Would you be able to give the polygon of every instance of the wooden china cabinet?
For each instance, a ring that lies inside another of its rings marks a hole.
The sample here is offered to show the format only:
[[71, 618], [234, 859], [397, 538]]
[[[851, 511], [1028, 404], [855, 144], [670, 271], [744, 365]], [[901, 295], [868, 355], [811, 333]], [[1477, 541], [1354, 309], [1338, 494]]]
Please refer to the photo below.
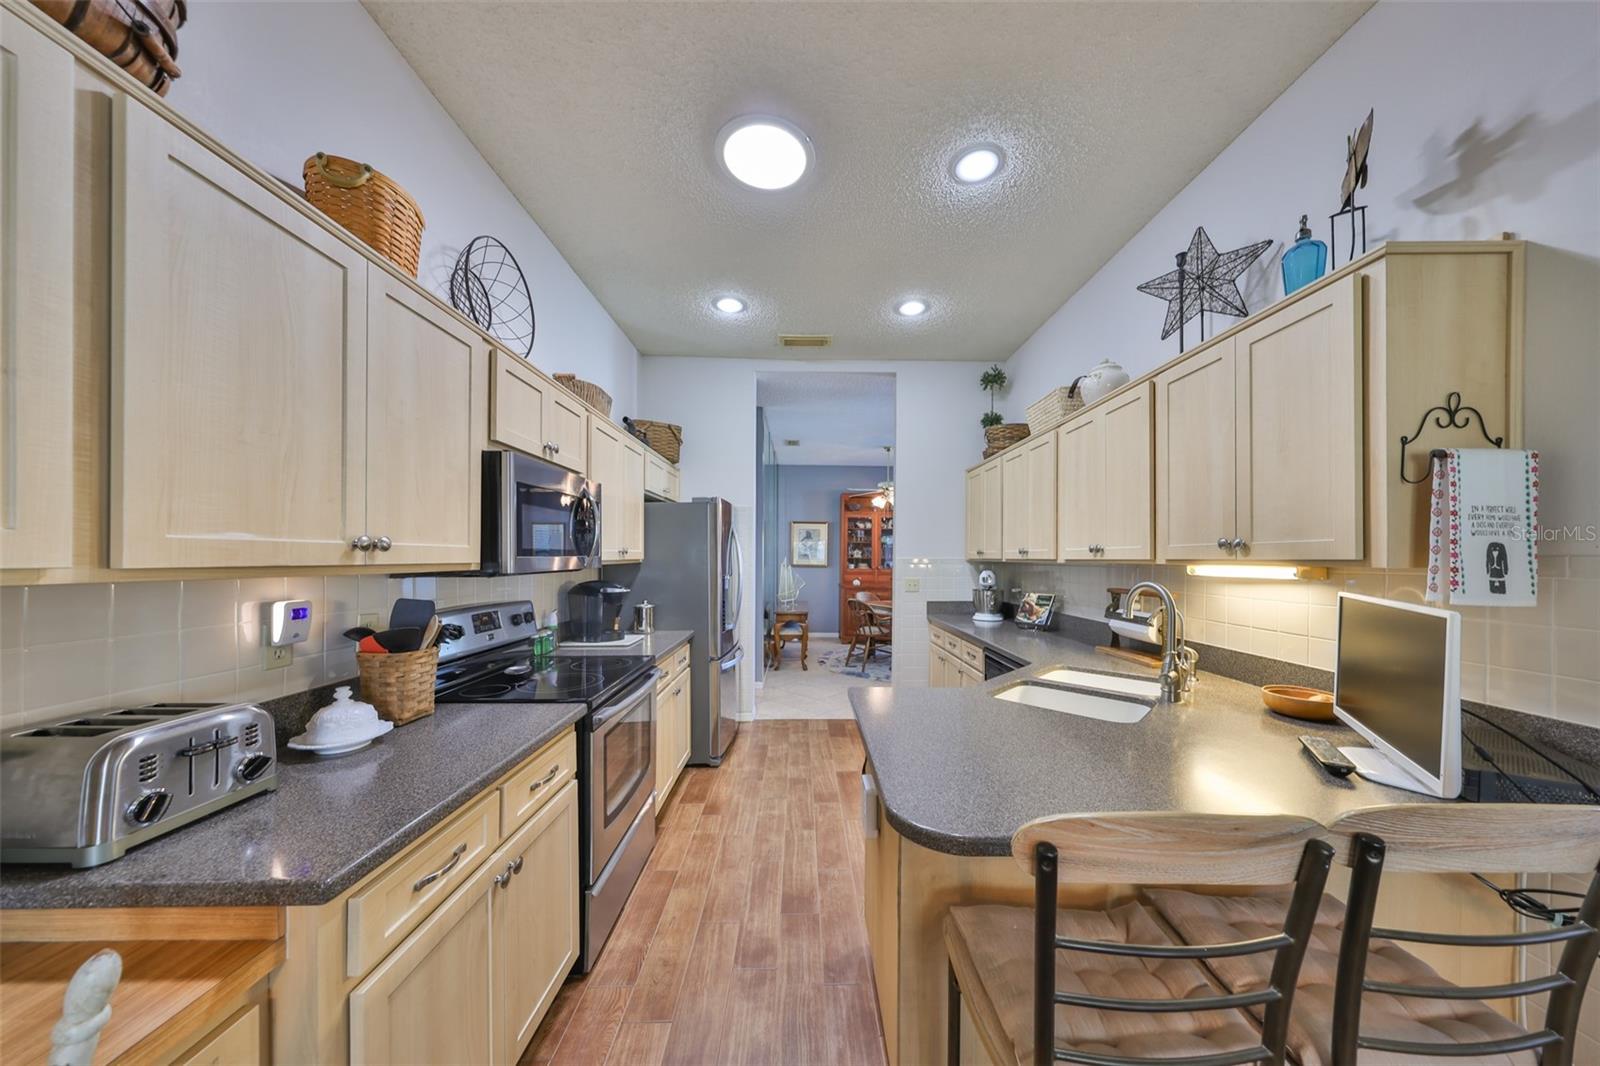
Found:
[[853, 638], [855, 625], [846, 602], [865, 590], [875, 600], [891, 601], [894, 558], [894, 516], [892, 503], [882, 508], [874, 507], [872, 501], [877, 492], [841, 493], [840, 504], [841, 547], [839, 624], [841, 641], [848, 642]]

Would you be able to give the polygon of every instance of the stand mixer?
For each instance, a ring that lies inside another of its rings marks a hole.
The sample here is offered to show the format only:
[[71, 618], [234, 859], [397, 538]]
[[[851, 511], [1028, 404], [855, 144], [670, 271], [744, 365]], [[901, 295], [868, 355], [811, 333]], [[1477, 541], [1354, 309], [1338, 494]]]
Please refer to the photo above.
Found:
[[997, 586], [997, 578], [991, 569], [982, 569], [979, 574], [979, 587], [973, 591], [974, 613], [972, 617], [973, 621], [979, 623], [998, 623], [1003, 621], [1001, 591]]

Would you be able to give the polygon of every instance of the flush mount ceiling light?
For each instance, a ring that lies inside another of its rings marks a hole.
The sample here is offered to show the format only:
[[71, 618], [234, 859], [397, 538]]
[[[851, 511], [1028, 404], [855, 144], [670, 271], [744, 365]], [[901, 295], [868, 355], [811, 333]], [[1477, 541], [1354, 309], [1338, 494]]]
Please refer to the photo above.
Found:
[[995, 175], [1002, 167], [1005, 157], [1001, 149], [993, 145], [979, 145], [964, 150], [952, 161], [951, 174], [956, 180], [964, 184], [978, 184], [986, 181]]
[[724, 296], [716, 299], [713, 304], [716, 310], [727, 315], [739, 314], [745, 310], [747, 306], [744, 300], [731, 296]]
[[1206, 564], [1192, 564], [1187, 567], [1187, 573], [1192, 576], [1244, 579], [1271, 580], [1325, 580], [1328, 572], [1326, 567], [1315, 567], [1284, 565]]
[[786, 188], [797, 182], [810, 166], [813, 157], [811, 142], [798, 128], [780, 119], [761, 116], [746, 116], [731, 121], [718, 133], [716, 154], [733, 177], [750, 187], [770, 191]]
[[924, 300], [913, 298], [904, 301], [897, 306], [896, 310], [899, 315], [906, 317], [916, 317], [925, 313], [929, 307]]

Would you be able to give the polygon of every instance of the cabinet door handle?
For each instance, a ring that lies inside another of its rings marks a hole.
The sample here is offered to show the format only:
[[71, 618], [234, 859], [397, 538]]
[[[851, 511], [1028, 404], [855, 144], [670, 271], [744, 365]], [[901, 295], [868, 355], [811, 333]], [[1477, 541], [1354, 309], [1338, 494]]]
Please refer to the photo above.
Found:
[[375, 540], [374, 545], [378, 551], [383, 552], [389, 551], [393, 545], [392, 540], [386, 536], [380, 536]]
[[518, 856], [512, 865], [511, 870], [512, 874], [516, 875], [522, 872], [524, 865], [524, 856]]
[[560, 446], [558, 442], [552, 442], [550, 445], [551, 451], [556, 454], [560, 454]]
[[494, 884], [503, 889], [508, 887], [510, 881], [515, 872], [514, 867], [515, 863], [507, 863], [505, 869], [493, 878]]
[[438, 869], [424, 876], [415, 882], [413, 886], [413, 892], [419, 891], [445, 876], [457, 866], [467, 849], [467, 843], [461, 843], [454, 849], [449, 860]]
[[1216, 544], [1218, 549], [1221, 550], [1226, 551], [1230, 550], [1230, 540], [1226, 537], [1218, 537]]
[[1247, 546], [1246, 542], [1241, 538], [1235, 538], [1231, 543], [1232, 550], [1236, 552], [1240, 551], [1246, 548]]
[[375, 543], [371, 537], [365, 534], [363, 534], [351, 541], [351, 548], [363, 552], [370, 552], [373, 548]]
[[541, 779], [530, 784], [530, 793], [534, 792], [548, 784], [559, 774], [560, 768], [559, 764], [551, 768], [549, 772]]

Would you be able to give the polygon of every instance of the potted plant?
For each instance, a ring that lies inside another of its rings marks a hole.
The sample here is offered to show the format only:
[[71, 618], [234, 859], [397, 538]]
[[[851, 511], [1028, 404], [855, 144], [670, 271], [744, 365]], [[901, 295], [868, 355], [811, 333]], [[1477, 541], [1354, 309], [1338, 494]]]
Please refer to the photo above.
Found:
[[983, 454], [985, 458], [1027, 437], [1030, 429], [1026, 423], [1005, 424], [1002, 416], [995, 408], [996, 395], [1009, 383], [1005, 371], [996, 363], [980, 375], [979, 386], [990, 395], [990, 410], [981, 416], [980, 423], [984, 429], [987, 446]]

